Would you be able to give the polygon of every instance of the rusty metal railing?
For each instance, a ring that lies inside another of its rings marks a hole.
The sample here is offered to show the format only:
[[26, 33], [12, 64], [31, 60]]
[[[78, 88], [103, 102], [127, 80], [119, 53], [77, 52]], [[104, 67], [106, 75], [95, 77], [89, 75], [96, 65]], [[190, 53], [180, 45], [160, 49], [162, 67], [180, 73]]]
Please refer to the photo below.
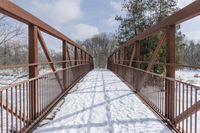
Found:
[[[155, 25], [145, 31], [129, 41], [116, 50], [109, 56], [107, 66], [112, 71], [122, 79], [132, 90], [136, 92], [140, 98], [160, 116], [173, 129], [177, 132], [182, 132], [195, 133], [200, 132], [200, 86], [180, 81], [175, 78], [175, 73], [176, 67], [186, 67], [190, 69], [200, 69], [200, 66], [195, 66], [183, 64], [175, 64], [175, 57], [176, 53], [175, 49], [176, 43], [176, 25], [179, 24], [200, 14], [200, 1], [196, 0], [196, 1], [172, 15]], [[140, 58], [140, 44], [140, 40], [141, 41], [156, 34], [156, 35], [160, 35], [160, 39], [156, 47], [153, 52], [152, 56], [149, 61], [141, 61]], [[165, 46], [166, 44], [166, 61], [162, 62], [157, 62], [158, 55], [160, 50]], [[162, 74], [157, 74], [152, 72], [154, 66], [158, 66], [162, 67], [167, 71]], [[144, 66], [145, 63], [146, 69]]]
[[[93, 69], [93, 59], [89, 53], [88, 53], [81, 47], [73, 41], [61, 33], [50, 26], [11, 2], [7, 0], [0, 0], [0, 12], [17, 20], [28, 25], [28, 60], [29, 64], [21, 64], [12, 66], [0, 66], [0, 70], [15, 69], [24, 69], [28, 70], [26, 79], [22, 81], [5, 86], [0, 88], [0, 133], [17, 132], [29, 132], [33, 130], [37, 125], [52, 109], [56, 105], [60, 99], [64, 97], [73, 86], [86, 74]], [[42, 31], [43, 32], [62, 41], [62, 61], [54, 61], [50, 54], [49, 50], [45, 41], [42, 35]], [[41, 47], [48, 62], [39, 63], [38, 49], [38, 45], [41, 45]], [[50, 71], [45, 74], [40, 75], [39, 70], [42, 65], [47, 65]], [[59, 69], [55, 67], [58, 65]]]
[[[49, 73], [35, 78], [30, 79], [1, 88], [0, 91], [0, 98], [1, 108], [0, 112], [1, 120], [1, 132], [22, 132], [29, 131], [31, 126], [33, 126], [43, 118], [58, 101], [63, 95], [67, 94], [71, 87], [90, 70], [90, 64], [81, 64], [75, 66], [69, 67], [65, 69], [54, 72]], [[66, 89], [62, 90], [56, 77], [55, 78], [55, 73], [57, 73], [61, 78], [59, 80], [63, 82]], [[37, 85], [35, 88], [38, 91], [35, 91], [34, 98], [35, 100], [33, 101], [32, 92], [32, 85], [33, 83]], [[31, 113], [34, 104], [31, 102], [37, 102], [36, 107], [36, 114]], [[65, 73], [66, 78], [64, 82], [62, 75]]]
[[[108, 68], [116, 74], [128, 84], [130, 88], [132, 88], [149, 106], [164, 119], [170, 123], [177, 131], [184, 132], [198, 132], [198, 125], [200, 121], [198, 118], [199, 115], [200, 87], [181, 81], [166, 77], [150, 72], [149, 72], [136, 68], [121, 64], [113, 64]], [[135, 77], [138, 72], [140, 77], [142, 77], [146, 74], [148, 75], [146, 81], [139, 91], [138, 92], [135, 88], [140, 81], [135, 81], [136, 77]], [[167, 106], [170, 106], [169, 102], [173, 102], [174, 107], [170, 107], [175, 111], [173, 111]], [[168, 97], [173, 91], [173, 96]], [[169, 117], [171, 121], [168, 121], [167, 117]], [[169, 92], [165, 89], [170, 89], [170, 92]], [[169, 112], [174, 112], [174, 114], [173, 114]]]

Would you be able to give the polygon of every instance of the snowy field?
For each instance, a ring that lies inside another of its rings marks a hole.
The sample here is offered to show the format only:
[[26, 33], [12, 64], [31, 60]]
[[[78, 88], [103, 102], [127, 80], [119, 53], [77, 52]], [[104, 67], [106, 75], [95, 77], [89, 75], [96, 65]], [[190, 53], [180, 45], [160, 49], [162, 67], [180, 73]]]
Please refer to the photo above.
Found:
[[176, 73], [176, 79], [181, 80], [181, 81], [196, 85], [196, 86], [200, 86], [200, 70], [191, 70], [183, 69], [181, 70], [177, 70]]
[[167, 133], [171, 132], [151, 110], [145, 106], [137, 96], [117, 77], [111, 72], [107, 70], [94, 70], [87, 74], [70, 92], [65, 98], [65, 101], [60, 110], [56, 115], [55, 118], [46, 125], [37, 128], [34, 132], [37, 133], [66, 133], [70, 132], [83, 133], [111, 133], [115, 132], [126, 133]]
[[[23, 81], [28, 79], [28, 70], [25, 70], [21, 68], [17, 69], [14, 69], [0, 70], [0, 87], [8, 86], [9, 85], [19, 82]], [[45, 68], [47, 69], [41, 69], [39, 70], [39, 74], [40, 76], [51, 72], [53, 71], [49, 68]], [[56, 70], [58, 70], [62, 69], [60, 68], [58, 69]]]

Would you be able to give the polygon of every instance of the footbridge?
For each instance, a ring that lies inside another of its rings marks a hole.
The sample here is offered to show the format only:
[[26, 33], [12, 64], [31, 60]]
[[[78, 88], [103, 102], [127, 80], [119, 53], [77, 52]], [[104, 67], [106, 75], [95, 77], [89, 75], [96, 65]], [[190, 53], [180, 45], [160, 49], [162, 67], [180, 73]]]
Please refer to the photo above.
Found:
[[[93, 57], [83, 48], [78, 44], [66, 36], [39, 19], [8, 0], [0, 0], [0, 12], [27, 25], [28, 27], [28, 64], [24, 64], [8, 66], [0, 66], [1, 70], [17, 68], [23, 68], [27, 69], [28, 77], [23, 80], [0, 88], [0, 129], [1, 133], [17, 132], [81, 132], [161, 132], [175, 132], [196, 133], [200, 132], [200, 85], [177, 80], [175, 76], [176, 68], [200, 69], [200, 67], [196, 66], [181, 64], [176, 64], [176, 26], [199, 15], [200, 11], [200, 1], [197, 0], [163, 20], [127, 42], [112, 53], [107, 60], [107, 69], [94, 69]], [[154, 35], [160, 36], [160, 39], [149, 61], [141, 61], [140, 56], [141, 46], [140, 42]], [[62, 41], [62, 61], [54, 61], [47, 44], [44, 38], [44, 33], [54, 37]], [[162, 48], [166, 48], [166, 62], [157, 62], [159, 53]], [[162, 75], [154, 72], [153, 68], [155, 65], [164, 67], [166, 71]], [[38, 48], [40, 46], [46, 58], [47, 62], [39, 62], [39, 52]], [[40, 74], [41, 65], [48, 66], [49, 73], [44, 74]], [[142, 64], [145, 64], [146, 68], [141, 68]]]

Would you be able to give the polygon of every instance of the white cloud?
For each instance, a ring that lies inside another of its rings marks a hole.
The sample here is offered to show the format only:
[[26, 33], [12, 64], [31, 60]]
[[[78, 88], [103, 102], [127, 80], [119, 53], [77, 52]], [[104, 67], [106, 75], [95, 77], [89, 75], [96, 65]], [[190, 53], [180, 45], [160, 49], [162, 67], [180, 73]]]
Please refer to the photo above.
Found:
[[[194, 40], [196, 41], [200, 40], [199, 34], [200, 34], [199, 30], [200, 30], [199, 26], [198, 26], [200, 22], [200, 16], [196, 16], [198, 17], [195, 17], [186, 21], [185, 20], [182, 24], [181, 22], [181, 31], [184, 35], [185, 33], [186, 39], [190, 40]], [[183, 8], [188, 5], [195, 1], [196, 0], [178, 0], [178, 6], [182, 8]]]
[[112, 14], [111, 15], [107, 20], [107, 22], [106, 22], [108, 26], [113, 27], [111, 28], [116, 28], [117, 27], [119, 23], [115, 20], [115, 16], [118, 15], [123, 14], [122, 7], [122, 1], [116, 0], [112, 0], [110, 3], [110, 7], [111, 7], [114, 13]]
[[199, 38], [200, 31], [195, 30], [197, 31], [185, 32], [185, 35], [187, 36], [185, 36], [187, 40], [193, 40], [197, 42], [200, 41], [200, 36]]
[[122, 2], [120, 1], [112, 1], [111, 0], [110, 5], [115, 11], [120, 12], [122, 9]]
[[113, 27], [118, 26], [118, 22], [115, 20], [115, 16], [111, 16], [107, 21], [107, 24], [111, 27]]
[[36, 8], [34, 9], [39, 11], [38, 12], [44, 16], [45, 16], [56, 23], [59, 24], [65, 23], [70, 21], [75, 20], [81, 17], [81, 13], [80, 4], [81, 0], [50, 0], [46, 1], [37, 0], [33, 1], [33, 3]]
[[84, 40], [88, 38], [90, 38], [95, 35], [98, 34], [99, 34], [99, 29], [97, 27], [85, 24], [80, 24], [76, 25], [76, 26], [74, 30], [71, 34], [72, 38], [76, 40]]

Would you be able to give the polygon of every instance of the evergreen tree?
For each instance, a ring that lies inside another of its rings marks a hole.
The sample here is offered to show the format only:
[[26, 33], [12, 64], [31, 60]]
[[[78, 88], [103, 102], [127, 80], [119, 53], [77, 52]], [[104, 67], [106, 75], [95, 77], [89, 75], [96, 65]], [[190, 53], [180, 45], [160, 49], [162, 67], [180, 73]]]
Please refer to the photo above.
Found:
[[[136, 36], [155, 24], [169, 16], [178, 10], [176, 0], [124, 0], [123, 6], [123, 10], [127, 13], [126, 14], [122, 16], [116, 16], [116, 20], [121, 22], [120, 23], [118, 30], [118, 39], [120, 44], [122, 44], [127, 41]], [[149, 61], [161, 37], [161, 33], [158, 33], [141, 41], [140, 43], [141, 51], [140, 49], [141, 55], [140, 60], [145, 61]], [[182, 59], [183, 52], [179, 49], [183, 49], [182, 41], [183, 39], [183, 35], [179, 32], [177, 32], [177, 39], [176, 41], [177, 45], [176, 46], [178, 50], [177, 57], [177, 62], [180, 62]], [[166, 46], [164, 46], [164, 48], [160, 50], [158, 61], [163, 62], [167, 61], [166, 60]], [[159, 65], [154, 65], [154, 72], [161, 73], [165, 72], [164, 71], [164, 67], [158, 66]], [[141, 68], [146, 70], [147, 64], [142, 64]], [[180, 29], [180, 26], [177, 26], [177, 31]]]
[[165, 0], [124, 0], [123, 6], [123, 10], [127, 13], [126, 14], [122, 16], [116, 16], [116, 20], [121, 22], [119, 23], [121, 23], [118, 30], [118, 36], [119, 42], [123, 43], [132, 38], [136, 36], [140, 33], [142, 32], [153, 25], [162, 20], [173, 13], [177, 10], [176, 5], [177, 7], [177, 4], [175, 0], [169, 0], [171, 1]]

